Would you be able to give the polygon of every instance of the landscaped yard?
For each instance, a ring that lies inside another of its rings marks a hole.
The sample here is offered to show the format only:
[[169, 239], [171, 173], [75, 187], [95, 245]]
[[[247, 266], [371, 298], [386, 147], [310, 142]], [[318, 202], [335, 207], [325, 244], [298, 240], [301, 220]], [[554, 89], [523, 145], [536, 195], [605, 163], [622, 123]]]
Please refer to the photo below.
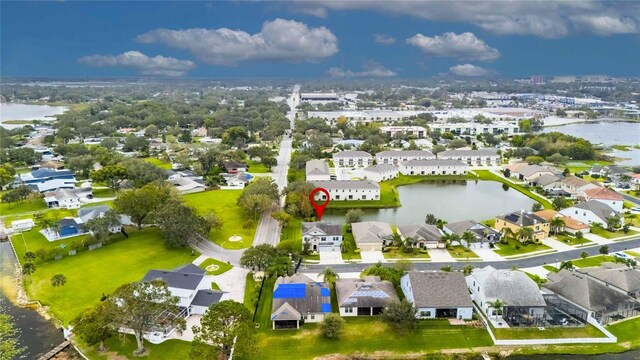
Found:
[[144, 160], [162, 169], [169, 170], [173, 169], [172, 168], [172, 164], [168, 162], [163, 161], [157, 158], [151, 157], [146, 157], [148, 158], [144, 158]]
[[[187, 204], [196, 208], [200, 215], [205, 215], [212, 211], [222, 220], [222, 226], [218, 229], [214, 229], [210, 232], [209, 236], [211, 240], [225, 248], [232, 249], [246, 248], [252, 244], [254, 237], [258, 219], [252, 219], [244, 213], [240, 206], [237, 205], [237, 200], [242, 193], [242, 190], [214, 190], [185, 195], [183, 197]], [[241, 241], [233, 242], [228, 239], [233, 236], [238, 236], [243, 237]]]
[[[226, 262], [223, 262], [213, 258], [208, 258], [198, 266], [207, 271], [207, 275], [219, 275], [224, 273], [228, 271], [234, 267]], [[211, 266], [211, 270], [206, 269]]]
[[395, 187], [388, 182], [380, 182], [380, 200], [376, 201], [361, 200], [347, 201], [331, 201], [327, 208], [336, 209], [359, 208], [389, 208], [401, 206], [398, 193]]
[[[260, 324], [260, 330], [263, 331], [271, 332], [272, 327], [271, 318], [273, 298], [273, 294], [276, 278], [272, 276], [265, 279], [263, 288], [261, 296], [258, 302], [257, 310], [254, 317], [254, 321]], [[252, 311], [255, 309], [251, 309]]]
[[423, 252], [416, 250], [410, 253], [406, 253], [396, 247], [395, 247], [383, 252], [385, 258], [393, 259], [412, 258], [421, 258], [426, 259], [430, 258], [428, 252]]
[[[134, 357], [133, 352], [137, 347], [135, 338], [131, 335], [123, 335], [121, 336], [115, 336], [107, 340], [104, 345], [108, 348], [106, 352], [101, 352], [97, 351], [97, 347], [90, 347], [86, 345], [81, 346], [84, 353], [88, 358], [93, 360], [97, 359], [102, 360], [127, 359], [140, 359], [139, 355]], [[163, 360], [188, 359], [191, 343], [179, 340], [168, 340], [156, 345], [145, 341], [145, 346], [148, 350], [148, 355], [144, 356], [145, 359]]]
[[492, 329], [497, 339], [537, 339], [560, 338], [590, 338], [605, 337], [604, 334], [592, 325], [588, 324], [586, 326], [580, 327], [547, 327], [542, 330], [535, 328], [508, 328]]
[[98, 188], [100, 189], [95, 189], [92, 191], [94, 198], [108, 198], [115, 197], [116, 195], [114, 191], [112, 189], [108, 188]]
[[452, 257], [455, 258], [460, 258], [464, 259], [469, 258], [479, 258], [479, 257], [476, 253], [469, 249], [465, 248], [461, 246], [453, 246], [448, 249], [447, 250]]
[[626, 233], [625, 233], [621, 230], [620, 230], [613, 232], [600, 228], [592, 228], [591, 231], [592, 234], [600, 236], [607, 239], [614, 239], [629, 236], [636, 235], [639, 233], [636, 231], [630, 230]]
[[574, 266], [579, 268], [600, 266], [604, 262], [615, 262], [615, 257], [602, 255], [598, 255], [596, 256], [588, 257], [584, 259], [571, 260]]
[[287, 225], [287, 226], [282, 228], [281, 235], [281, 241], [285, 241], [289, 240], [293, 242], [298, 249], [302, 250], [302, 230], [301, 226], [302, 220], [297, 218], [293, 218]]
[[248, 168], [247, 172], [252, 173], [268, 173], [269, 171], [266, 166], [259, 162], [253, 161], [249, 161], [247, 162]]
[[336, 354], [348, 354], [356, 352], [365, 352], [370, 353], [378, 351], [403, 353], [416, 352], [436, 352], [443, 349], [460, 348], [468, 348], [493, 345], [486, 329], [463, 326], [450, 326], [447, 320], [430, 320], [420, 321], [417, 329], [410, 331], [399, 331], [383, 322], [378, 318], [345, 318], [346, 322], [343, 335], [337, 340], [328, 339], [323, 336], [318, 325], [309, 323], [305, 324], [301, 329], [288, 331], [284, 330], [261, 332], [258, 337], [258, 354], [260, 359], [312, 359], [321, 355]]
[[640, 253], [633, 251], [629, 250], [625, 250], [624, 253], [628, 254], [628, 255], [633, 257], [636, 258], [640, 258]]
[[539, 242], [531, 244], [525, 244], [517, 240], [509, 238], [506, 238], [509, 244], [504, 244], [501, 242], [496, 243], [496, 247], [499, 247], [499, 249], [493, 251], [502, 256], [508, 256], [521, 255], [533, 252], [553, 249]]
[[33, 200], [26, 200], [18, 202], [12, 203], [0, 203], [0, 215], [2, 216], [13, 215], [32, 212], [41, 211], [47, 209], [46, 205], [42, 199], [35, 199]]
[[359, 251], [356, 246], [354, 238], [352, 233], [347, 231], [347, 225], [343, 225], [343, 245], [346, 251], [347, 252], [342, 252], [342, 256], [343, 260], [354, 260], [361, 259], [361, 255]]
[[625, 223], [630, 223], [632, 227], [633, 226], [636, 227], [640, 227], [640, 215], [636, 214], [626, 214], [624, 215]]
[[565, 234], [558, 234], [556, 237], [558, 241], [560, 241], [569, 245], [579, 245], [583, 244], [592, 243], [591, 241], [583, 237], [584, 238], [579, 239], [573, 236], [572, 236]]
[[[36, 270], [31, 276], [31, 280], [27, 280], [27, 287], [30, 298], [50, 307], [52, 313], [66, 324], [86, 308], [98, 302], [103, 294], [110, 294], [121, 285], [129, 282], [141, 280], [147, 271], [151, 269], [172, 269], [192, 261], [197, 254], [192, 255], [192, 250], [188, 248], [170, 250], [165, 248], [158, 229], [149, 229], [142, 231], [133, 231], [129, 233], [129, 239], [106, 245], [100, 249], [82, 252], [74, 256], [67, 256], [60, 260], [37, 264]], [[67, 279], [66, 285], [58, 289], [53, 288], [50, 281], [53, 274], [64, 274]], [[14, 237], [13, 244], [19, 244], [21, 239]]]

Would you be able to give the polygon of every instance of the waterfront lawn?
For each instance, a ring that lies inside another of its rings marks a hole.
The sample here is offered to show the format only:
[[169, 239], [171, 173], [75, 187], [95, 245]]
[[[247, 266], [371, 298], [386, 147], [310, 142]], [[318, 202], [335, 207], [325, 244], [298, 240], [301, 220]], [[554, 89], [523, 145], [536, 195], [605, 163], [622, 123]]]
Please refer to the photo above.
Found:
[[580, 268], [591, 267], [595, 267], [600, 266], [603, 262], [614, 262], [617, 260], [612, 256], [598, 255], [596, 256], [588, 257], [584, 259], [571, 260], [574, 266]]
[[247, 161], [248, 169], [247, 171], [250, 173], [268, 173], [269, 171], [266, 166], [261, 163], [262, 162], [251, 161]]
[[361, 255], [359, 249], [358, 250], [352, 233], [347, 231], [348, 225], [343, 225], [343, 246], [346, 251], [342, 251], [342, 256], [343, 260], [354, 260], [361, 259]]
[[498, 255], [504, 256], [508, 256], [521, 255], [533, 252], [553, 249], [539, 242], [531, 244], [525, 244], [517, 240], [509, 238], [506, 238], [508, 243], [504, 244], [501, 242], [497, 242], [496, 245], [500, 249], [494, 250]]
[[[193, 253], [190, 248], [172, 249], [165, 248], [160, 233], [158, 229], [147, 229], [142, 231], [131, 231], [128, 239], [107, 245], [102, 248], [92, 251], [86, 251], [74, 256], [69, 256], [57, 261], [49, 261], [38, 265], [30, 280], [26, 280], [28, 293], [31, 299], [38, 300], [44, 305], [50, 307], [52, 313], [66, 325], [85, 309], [98, 302], [103, 294], [110, 294], [121, 285], [130, 282], [141, 280], [147, 271], [151, 269], [172, 269], [192, 261], [198, 253]], [[57, 289], [51, 286], [51, 277], [56, 274], [64, 274], [68, 280], [65, 285]]]
[[228, 271], [233, 268], [233, 266], [227, 263], [218, 260], [213, 258], [208, 258], [210, 259], [207, 259], [198, 266], [206, 271], [207, 266], [212, 265], [217, 265], [219, 269], [211, 271], [207, 271], [207, 275], [219, 275], [224, 273]]
[[452, 257], [458, 259], [463, 258], [461, 259], [472, 258], [479, 258], [479, 256], [471, 250], [458, 245], [459, 246], [453, 246], [447, 249], [447, 250]]
[[477, 174], [477, 178], [472, 175], [469, 175], [470, 179], [477, 179], [484, 180], [497, 181], [507, 185], [514, 189], [535, 200], [541, 203], [545, 209], [552, 209], [553, 207], [551, 203], [540, 196], [534, 193], [521, 184], [516, 184], [501, 177], [494, 174], [488, 170], [473, 170]]
[[343, 201], [331, 201], [328, 206], [328, 208], [335, 209], [365, 208], [389, 208], [401, 206], [398, 193], [395, 187], [387, 181], [385, 182], [380, 182], [380, 200], [365, 200]]
[[540, 331], [538, 328], [500, 328], [498, 329], [492, 328], [493, 333], [497, 339], [539, 339], [562, 338], [596, 338], [605, 337], [605, 335], [591, 324], [586, 324], [586, 326], [576, 327], [547, 327]]
[[301, 329], [288, 331], [284, 330], [263, 332], [258, 335], [258, 352], [260, 359], [311, 359], [324, 355], [340, 353], [347, 354], [358, 352], [372, 353], [376, 351], [383, 351], [387, 353], [399, 353], [436, 352], [443, 349], [462, 348], [470, 348], [482, 346], [491, 346], [492, 342], [485, 328], [466, 326], [455, 326], [449, 325], [448, 320], [424, 320], [419, 322], [417, 328], [412, 331], [399, 331], [374, 316], [360, 318], [345, 318], [344, 332], [338, 340], [327, 339], [322, 333], [318, 324], [308, 323], [304, 324]]
[[[106, 352], [98, 352], [97, 346], [91, 347], [85, 344], [79, 344], [85, 355], [90, 359], [104, 360], [121, 359], [140, 359], [140, 357], [132, 354], [137, 347], [134, 335], [125, 335], [121, 334], [110, 338], [105, 343], [107, 350]], [[176, 340], [171, 339], [158, 344], [152, 344], [145, 341], [145, 346], [149, 353], [143, 357], [147, 359], [167, 360], [180, 359], [188, 359], [191, 343], [186, 341]]]
[[168, 162], [163, 161], [157, 158], [151, 157], [146, 157], [148, 158], [144, 158], [144, 160], [162, 169], [168, 170], [172, 170], [172, 164]]
[[558, 241], [565, 243], [569, 245], [579, 245], [584, 244], [591, 243], [593, 242], [585, 238], [579, 239], [573, 236], [571, 236], [567, 234], [558, 234], [556, 237]]
[[389, 180], [388, 183], [394, 186], [399, 186], [412, 184], [421, 182], [426, 181], [439, 181], [462, 180], [468, 180], [468, 177], [465, 175], [450, 175], [446, 176], [440, 175], [424, 175], [410, 176], [399, 174], [400, 175], [396, 178]]
[[[212, 211], [222, 220], [222, 225], [219, 229], [214, 229], [210, 232], [209, 237], [212, 241], [229, 249], [237, 249], [249, 247], [253, 242], [257, 224], [257, 220], [255, 221], [245, 214], [241, 207], [236, 203], [243, 190], [212, 190], [198, 193], [184, 195], [183, 198], [187, 205], [196, 208], [199, 214], [205, 216]], [[236, 242], [227, 241], [234, 235], [241, 236], [243, 240]]]
[[608, 230], [599, 228], [591, 228], [591, 233], [607, 239], [614, 239], [622, 237], [630, 236], [639, 234], [638, 233], [638, 232], [633, 230], [629, 230], [626, 234], [621, 230], [616, 231], [612, 232]]

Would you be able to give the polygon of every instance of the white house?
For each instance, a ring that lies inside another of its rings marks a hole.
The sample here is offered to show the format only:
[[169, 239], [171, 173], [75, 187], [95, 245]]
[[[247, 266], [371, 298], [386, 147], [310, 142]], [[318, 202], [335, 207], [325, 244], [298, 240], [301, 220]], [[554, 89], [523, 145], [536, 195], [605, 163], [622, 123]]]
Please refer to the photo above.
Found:
[[372, 166], [366, 168], [362, 171], [362, 175], [364, 179], [373, 181], [378, 182], [389, 180], [397, 177], [399, 173], [399, 170], [397, 166], [388, 164], [380, 164]]
[[309, 244], [309, 249], [313, 251], [340, 251], [343, 238], [342, 227], [340, 224], [332, 224], [321, 222], [302, 222], [302, 244]]
[[493, 148], [484, 148], [476, 150], [466, 149], [461, 149], [449, 150], [438, 153], [438, 159], [449, 160], [456, 160], [465, 163], [470, 166], [498, 166], [501, 162], [501, 156], [497, 153], [497, 149]]
[[[326, 189], [329, 192], [331, 201], [343, 201], [366, 200], [371, 201], [380, 200], [380, 186], [375, 182], [368, 180], [342, 180], [338, 181], [314, 181], [313, 184], [317, 187]], [[316, 200], [327, 200], [325, 194], [319, 191], [316, 195]]]
[[11, 226], [12, 231], [15, 232], [28, 231], [32, 229], [35, 225], [33, 219], [29, 218], [30, 219], [16, 220], [12, 221]]
[[[515, 270], [498, 270], [489, 266], [480, 269], [476, 269], [466, 277], [466, 282], [472, 298], [485, 315], [493, 317], [502, 314], [501, 318], [511, 325], [517, 324], [523, 324], [528, 321], [538, 319], [544, 316], [546, 303], [536, 283], [523, 272]], [[491, 306], [496, 300], [500, 300], [504, 305], [501, 309], [496, 309]]]
[[607, 219], [611, 217], [615, 217], [619, 216], [619, 213], [606, 204], [595, 200], [591, 200], [585, 202], [579, 203], [571, 207], [561, 210], [560, 214], [574, 219], [586, 224], [593, 225], [591, 224], [598, 223], [604, 227], [607, 227]]
[[467, 320], [471, 319], [473, 314], [473, 304], [466, 284], [465, 277], [461, 272], [444, 272], [440, 271], [430, 272], [426, 272], [410, 271], [402, 277], [400, 282], [401, 288], [408, 302], [412, 303], [417, 309], [416, 317], [423, 319], [444, 318], [464, 319]]
[[445, 160], [437, 159], [435, 160], [413, 160], [401, 163], [399, 169], [400, 173], [404, 175], [464, 175], [467, 173], [468, 165], [456, 160]]
[[[57, 207], [69, 209], [78, 209], [81, 205], [80, 200], [80, 196], [72, 189], [58, 189], [57, 191], [51, 192], [46, 193], [43, 199], [46, 204], [48, 208], [57, 208]], [[88, 194], [91, 194], [90, 190]]]
[[187, 194], [201, 192], [205, 191], [208, 187], [201, 181], [196, 179], [183, 177], [178, 177], [166, 181], [174, 186], [179, 193], [183, 194]]
[[389, 150], [376, 153], [376, 160], [377, 164], [390, 164], [397, 165], [402, 162], [413, 160], [423, 160], [434, 159], [437, 157], [429, 151], [423, 150], [401, 150], [397, 151]]
[[[512, 135], [518, 132], [519, 128], [517, 124], [503, 121], [494, 121], [493, 123], [485, 124], [475, 122], [453, 123], [435, 123], [430, 125], [431, 130], [440, 130], [442, 133], [449, 132], [459, 135], [468, 135], [473, 136], [479, 134], [489, 134], [498, 135], [503, 134]], [[442, 118], [440, 115], [436, 114], [440, 120]]]
[[609, 206], [614, 210], [621, 213], [623, 209], [624, 197], [620, 194], [610, 189], [603, 187], [599, 187], [597, 188], [592, 188], [584, 190], [584, 196], [586, 200], [591, 200], [598, 201]]
[[575, 197], [581, 196], [584, 197], [584, 191], [594, 188], [599, 188], [600, 186], [589, 182], [581, 178], [574, 176], [568, 176], [561, 180], [560, 189]]
[[377, 276], [365, 276], [365, 279], [337, 279], [335, 285], [340, 315], [345, 317], [360, 316], [372, 316], [381, 314], [385, 307], [394, 301], [399, 301], [394, 286], [390, 281], [382, 280]]
[[381, 126], [380, 129], [381, 133], [386, 134], [391, 137], [392, 137], [398, 133], [405, 134], [409, 136], [409, 137], [421, 139], [425, 138], [427, 134], [427, 130], [421, 126]]
[[328, 163], [324, 160], [317, 159], [313, 159], [306, 162], [306, 167], [305, 171], [306, 175], [306, 181], [327, 181], [331, 179]]
[[363, 151], [353, 150], [349, 150], [347, 151], [343, 151], [333, 154], [332, 158], [335, 166], [344, 167], [367, 167], [373, 164], [373, 157], [368, 153]]

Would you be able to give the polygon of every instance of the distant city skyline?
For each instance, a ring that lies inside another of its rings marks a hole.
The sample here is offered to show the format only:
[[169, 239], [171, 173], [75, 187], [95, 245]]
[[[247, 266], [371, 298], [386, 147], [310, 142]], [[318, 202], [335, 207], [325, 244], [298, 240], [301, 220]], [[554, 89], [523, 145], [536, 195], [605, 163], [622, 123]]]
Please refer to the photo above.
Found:
[[193, 2], [21, 2], [3, 1], [1, 5], [0, 72], [3, 77], [193, 77], [216, 78], [333, 78], [337, 79], [378, 78], [384, 79], [447, 76], [470, 78], [587, 75], [603, 74], [618, 77], [640, 76], [640, 2], [592, 1], [497, 2], [485, 1], [451, 1], [393, 2], [371, 1]]

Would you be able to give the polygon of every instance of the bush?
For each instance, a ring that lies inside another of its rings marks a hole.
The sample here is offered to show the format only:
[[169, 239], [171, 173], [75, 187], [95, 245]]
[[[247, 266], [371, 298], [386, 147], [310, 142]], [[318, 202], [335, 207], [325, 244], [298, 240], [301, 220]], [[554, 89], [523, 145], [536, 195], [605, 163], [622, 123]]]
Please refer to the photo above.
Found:
[[323, 322], [321, 324], [321, 329], [324, 336], [330, 339], [335, 339], [339, 338], [343, 331], [343, 328], [345, 321], [339, 314], [334, 313], [330, 313], [325, 315]]
[[360, 252], [360, 249], [355, 249], [354, 252], [356, 254], [360, 254], [361, 250]]
[[516, 250], [518, 250], [522, 247], [518, 244], [516, 244], [515, 247]]
[[419, 253], [422, 254], [427, 254], [428, 252], [428, 250], [424, 249], [419, 250]]

